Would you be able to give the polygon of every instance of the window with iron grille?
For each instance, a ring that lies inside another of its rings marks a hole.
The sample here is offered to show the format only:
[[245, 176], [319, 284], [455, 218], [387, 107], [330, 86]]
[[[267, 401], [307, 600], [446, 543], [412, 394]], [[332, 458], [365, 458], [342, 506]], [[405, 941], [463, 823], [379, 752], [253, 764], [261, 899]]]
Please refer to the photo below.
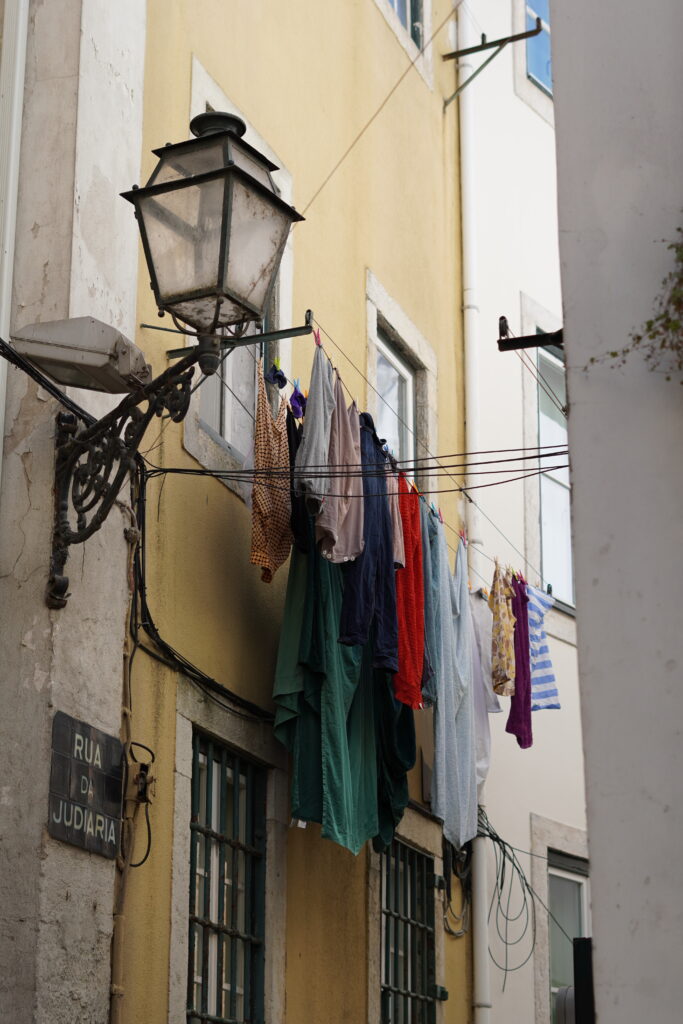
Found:
[[263, 1024], [265, 859], [265, 814], [266, 770], [209, 737], [195, 731], [193, 742], [189, 932], [189, 955], [187, 1021], [220, 1024]]
[[381, 1024], [434, 1024], [436, 1019], [435, 976], [434, 860], [396, 839], [382, 857], [382, 940], [381, 947], [382, 969]]

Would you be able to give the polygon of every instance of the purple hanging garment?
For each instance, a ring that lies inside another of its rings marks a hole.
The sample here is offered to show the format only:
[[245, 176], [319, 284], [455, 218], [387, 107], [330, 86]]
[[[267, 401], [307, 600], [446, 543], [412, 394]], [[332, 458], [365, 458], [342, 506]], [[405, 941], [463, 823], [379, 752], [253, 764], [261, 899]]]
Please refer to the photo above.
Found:
[[528, 599], [525, 584], [516, 577], [512, 578], [512, 586], [514, 593], [512, 600], [512, 612], [515, 617], [514, 640], [516, 671], [515, 692], [511, 699], [510, 713], [505, 727], [506, 731], [516, 736], [520, 748], [530, 748], [533, 741], [531, 711], [531, 680], [528, 611]]

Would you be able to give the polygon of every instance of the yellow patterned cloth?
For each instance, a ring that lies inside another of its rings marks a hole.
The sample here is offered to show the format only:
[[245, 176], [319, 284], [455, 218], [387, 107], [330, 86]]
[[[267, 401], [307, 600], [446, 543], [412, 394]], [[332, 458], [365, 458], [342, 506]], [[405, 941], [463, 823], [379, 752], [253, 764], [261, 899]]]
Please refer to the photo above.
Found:
[[262, 360], [258, 367], [258, 390], [255, 423], [254, 450], [254, 469], [281, 469], [283, 473], [275, 473], [270, 476], [255, 474], [252, 496], [252, 518], [251, 563], [262, 567], [261, 579], [265, 582], [271, 582], [275, 572], [288, 558], [292, 544], [290, 487], [289, 476], [290, 465], [286, 423], [286, 402], [281, 400], [277, 418], [273, 419], [265, 387]]
[[510, 576], [501, 572], [500, 567], [496, 562], [494, 577], [489, 598], [489, 606], [493, 614], [492, 631], [492, 679], [494, 691], [499, 695], [512, 696], [515, 692], [515, 669], [514, 630], [515, 618], [512, 612], [511, 600], [513, 593]]

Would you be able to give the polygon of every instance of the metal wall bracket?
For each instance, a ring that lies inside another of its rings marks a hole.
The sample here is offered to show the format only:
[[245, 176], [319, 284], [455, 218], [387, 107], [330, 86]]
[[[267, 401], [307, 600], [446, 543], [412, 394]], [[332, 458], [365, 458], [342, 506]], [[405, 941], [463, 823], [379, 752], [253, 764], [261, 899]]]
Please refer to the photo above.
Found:
[[497, 342], [499, 351], [504, 352], [530, 348], [535, 348], [552, 345], [558, 347], [563, 347], [563, 329], [561, 328], [553, 332], [538, 332], [532, 335], [510, 338], [508, 322], [506, 316], [499, 316], [499, 337]]
[[49, 576], [46, 593], [46, 604], [53, 609], [64, 608], [67, 602], [69, 581], [64, 572], [70, 546], [85, 541], [102, 526], [119, 494], [127, 474], [134, 466], [135, 456], [149, 422], [166, 411], [174, 422], [180, 422], [188, 411], [191, 395], [190, 385], [201, 346], [197, 346], [182, 362], [166, 371], [148, 385], [129, 395], [111, 412], [91, 425], [79, 426], [79, 419], [74, 413], [60, 412], [57, 417], [55, 481], [55, 514]]
[[220, 353], [240, 345], [253, 344], [313, 333], [313, 313], [308, 309], [304, 326], [261, 334], [238, 337], [226, 336], [199, 336], [197, 345], [167, 352], [168, 358], [181, 360], [148, 384], [131, 393], [111, 412], [96, 422], [84, 424], [74, 412], [60, 412], [57, 417], [55, 479], [55, 511], [49, 575], [45, 603], [52, 609], [61, 609], [67, 604], [69, 581], [64, 572], [70, 546], [84, 542], [102, 526], [118, 496], [128, 473], [133, 469], [137, 452], [147, 427], [152, 419], [167, 413], [174, 422], [181, 422], [187, 414], [192, 394], [191, 385], [195, 364], [205, 373], [214, 372], [220, 361]]
[[444, 109], [483, 71], [508, 44], [534, 37], [542, 32], [542, 23], [541, 18], [537, 17], [534, 29], [492, 41], [488, 41], [486, 35], [482, 34], [480, 44], [463, 49], [451, 52], [442, 56], [443, 61], [457, 60], [465, 56], [491, 49], [496, 50], [480, 66], [472, 75], [463, 82], [449, 98], [444, 101]]
[[[239, 346], [282, 340], [289, 338], [307, 335], [313, 333], [313, 313], [310, 309], [306, 311], [304, 325], [280, 330], [237, 337], [228, 335], [220, 339], [220, 347], [222, 351]], [[166, 354], [169, 359], [176, 359], [186, 355], [192, 349], [184, 348], [167, 350]], [[152, 325], [143, 324], [140, 326], [170, 331], [170, 328], [156, 328]]]

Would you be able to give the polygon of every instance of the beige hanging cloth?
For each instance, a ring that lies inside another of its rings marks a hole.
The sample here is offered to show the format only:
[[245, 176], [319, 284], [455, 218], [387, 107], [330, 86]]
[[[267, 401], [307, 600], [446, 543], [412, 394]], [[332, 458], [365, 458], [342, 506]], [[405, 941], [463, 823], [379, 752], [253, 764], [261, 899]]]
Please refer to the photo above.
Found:
[[492, 682], [495, 693], [504, 696], [512, 696], [515, 692], [515, 673], [514, 628], [515, 618], [512, 612], [511, 600], [513, 593], [508, 576], [504, 576], [497, 561], [489, 599], [489, 606], [493, 614], [492, 631]]
[[[271, 582], [276, 571], [288, 558], [292, 544], [289, 452], [286, 425], [286, 402], [281, 401], [277, 417], [273, 419], [265, 385], [262, 360], [258, 364], [258, 390], [255, 423], [254, 448], [254, 483], [252, 495], [252, 518], [251, 563], [262, 567], [261, 579], [265, 582]], [[257, 472], [263, 468], [274, 472], [262, 475]]]

